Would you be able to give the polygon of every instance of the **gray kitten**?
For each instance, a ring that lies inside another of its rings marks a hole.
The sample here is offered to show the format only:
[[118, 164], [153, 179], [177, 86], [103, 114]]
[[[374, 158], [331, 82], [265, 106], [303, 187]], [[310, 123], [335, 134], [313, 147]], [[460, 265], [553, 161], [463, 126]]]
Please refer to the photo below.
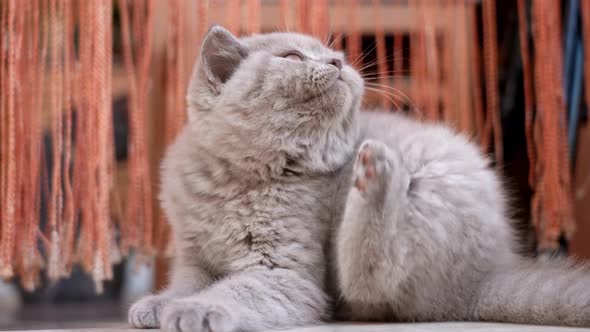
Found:
[[311, 37], [292, 33], [271, 33], [238, 39], [222, 27], [214, 26], [206, 35], [188, 93], [189, 121], [167, 152], [162, 168], [162, 206], [173, 228], [176, 250], [169, 287], [161, 293], [143, 298], [131, 307], [128, 318], [134, 327], [159, 327], [168, 332], [209, 331], [252, 331], [318, 323], [336, 315], [347, 319], [419, 321], [446, 320], [482, 320], [541, 324], [590, 325], [590, 273], [567, 262], [536, 263], [517, 255], [501, 183], [475, 145], [441, 125], [419, 123], [399, 115], [359, 112], [364, 83], [358, 73], [337, 53]]

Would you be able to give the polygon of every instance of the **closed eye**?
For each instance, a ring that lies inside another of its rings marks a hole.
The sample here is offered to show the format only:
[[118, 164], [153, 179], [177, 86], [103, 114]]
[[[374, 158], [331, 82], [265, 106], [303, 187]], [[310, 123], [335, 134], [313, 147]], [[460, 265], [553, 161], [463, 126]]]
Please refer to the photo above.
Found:
[[294, 51], [289, 51], [283, 55], [284, 58], [295, 61], [303, 61], [304, 57], [300, 52]]

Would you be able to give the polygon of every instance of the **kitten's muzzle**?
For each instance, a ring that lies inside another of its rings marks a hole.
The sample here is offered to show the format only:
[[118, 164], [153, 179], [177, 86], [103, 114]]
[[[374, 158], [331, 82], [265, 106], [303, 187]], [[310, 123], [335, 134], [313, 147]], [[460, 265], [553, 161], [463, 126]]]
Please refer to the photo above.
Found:
[[334, 66], [338, 69], [338, 73], [339, 73], [337, 78], [338, 80], [342, 80], [342, 67], [343, 65], [342, 60], [335, 58], [333, 58], [326, 62], [329, 64]]

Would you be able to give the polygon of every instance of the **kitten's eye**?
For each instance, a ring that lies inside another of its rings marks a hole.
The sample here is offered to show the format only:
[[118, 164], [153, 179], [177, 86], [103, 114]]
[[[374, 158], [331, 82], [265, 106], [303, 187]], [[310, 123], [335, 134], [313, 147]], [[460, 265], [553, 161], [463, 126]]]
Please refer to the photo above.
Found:
[[303, 56], [300, 53], [296, 52], [289, 52], [283, 56], [284, 58], [289, 59], [295, 61], [301, 61], [303, 60]]

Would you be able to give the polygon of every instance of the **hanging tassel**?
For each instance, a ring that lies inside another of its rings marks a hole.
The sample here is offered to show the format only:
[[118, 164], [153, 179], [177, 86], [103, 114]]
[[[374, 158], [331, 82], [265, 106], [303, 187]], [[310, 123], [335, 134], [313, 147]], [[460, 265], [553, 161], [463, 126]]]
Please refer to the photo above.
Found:
[[47, 236], [50, 241], [48, 264], [48, 276], [51, 281], [55, 282], [62, 274], [60, 270], [61, 248], [61, 225], [63, 218], [62, 169], [63, 143], [62, 129], [63, 121], [63, 110], [62, 97], [63, 95], [62, 54], [60, 54], [63, 49], [63, 34], [62, 27], [63, 20], [61, 8], [61, 1], [53, 0], [49, 0], [49, 15], [51, 24], [50, 29], [50, 69], [49, 73], [50, 85], [50, 93], [51, 135], [51, 141], [53, 161], [51, 171], [51, 190], [49, 199], [48, 214], [48, 223]]
[[[147, 256], [153, 254], [153, 244], [152, 198], [151, 175], [147, 142], [148, 138], [146, 132], [148, 108], [148, 81], [150, 72], [152, 32], [153, 28], [153, 0], [140, 3], [146, 7], [136, 6], [139, 2], [133, 2], [133, 21], [139, 22], [140, 29], [132, 31], [138, 34], [131, 36], [130, 21], [128, 6], [126, 0], [119, 0], [119, 6], [121, 14], [121, 23], [124, 61], [129, 83], [129, 122], [130, 126], [129, 141], [129, 168], [130, 179], [127, 196], [127, 207], [125, 221], [121, 223], [122, 235], [122, 248], [124, 253], [133, 248], [137, 249], [140, 253]], [[132, 40], [135, 40], [135, 56], [132, 51]]]
[[469, 26], [471, 33], [471, 69], [473, 81], [471, 84], [471, 88], [473, 98], [472, 101], [474, 116], [476, 137], [478, 142], [482, 143], [482, 136], [484, 135], [485, 117], [483, 107], [483, 97], [481, 91], [482, 87], [481, 72], [481, 66], [480, 45], [478, 33], [477, 4], [471, 4], [469, 10], [470, 26]]
[[553, 27], [559, 26], [559, 8], [550, 2], [534, 1], [533, 7], [535, 54], [535, 75], [536, 103], [538, 115], [534, 121], [538, 131], [534, 137], [539, 154], [537, 158], [536, 179], [535, 191], [532, 203], [534, 222], [538, 232], [538, 240], [540, 249], [557, 249], [559, 237], [563, 234], [568, 238], [573, 234], [574, 226], [571, 210], [571, 205], [569, 171], [569, 163], [567, 159], [567, 144], [565, 132], [566, 114], [562, 91], [562, 69], [561, 56], [562, 48], [559, 31]]
[[97, 292], [102, 292], [102, 282], [112, 277], [111, 259], [113, 241], [110, 234], [112, 227], [110, 205], [114, 164], [112, 144], [111, 78], [112, 40], [112, 3], [108, 1], [98, 1], [80, 3], [81, 28], [80, 33], [80, 64], [82, 79], [80, 94], [80, 103], [77, 115], [78, 122], [76, 126], [76, 158], [78, 162], [73, 165], [77, 190], [75, 192], [76, 200], [81, 208], [81, 230], [77, 245], [78, 259], [85, 270], [93, 276]]
[[527, 14], [525, 0], [518, 0], [517, 4], [518, 8], [519, 28], [519, 32], [521, 59], [523, 66], [524, 99], [525, 111], [525, 135], [527, 143], [527, 152], [529, 163], [529, 185], [533, 191], [535, 189], [536, 177], [536, 165], [537, 161], [533, 133], [533, 101], [533, 95], [531, 59], [529, 48], [528, 25]]
[[413, 0], [409, 2], [409, 7], [416, 17], [416, 27], [410, 34], [410, 71], [412, 78], [413, 85], [410, 89], [410, 95], [417, 105], [417, 107], [427, 120], [436, 120], [435, 114], [426, 108], [424, 87], [426, 83], [426, 68], [424, 37], [424, 17], [423, 4], [421, 0]]
[[[391, 84], [395, 86], [399, 85], [403, 82], [405, 77], [404, 68], [404, 56], [403, 41], [404, 35], [401, 33], [396, 33], [393, 37], [393, 48], [392, 52], [393, 58], [392, 60], [393, 64], [393, 69], [391, 77]], [[399, 105], [395, 104], [396, 110], [400, 111], [404, 109], [407, 103], [406, 99], [402, 101]]]
[[309, 31], [308, 10], [309, 7], [308, 0], [297, 0], [296, 3], [296, 7], [297, 23], [296, 28], [297, 32], [304, 33], [309, 33]]
[[[580, 9], [582, 18], [583, 36], [584, 40], [584, 45], [590, 45], [590, 3], [587, 1], [581, 1], [580, 5]], [[584, 52], [584, 63], [586, 64], [584, 67], [584, 72], [585, 82], [590, 82], [590, 52]], [[590, 84], [585, 84], [585, 97], [586, 105], [590, 105]]]
[[493, 135], [495, 156], [495, 159], [500, 171], [503, 164], [503, 143], [499, 103], [498, 80], [498, 65], [496, 27], [496, 4], [495, 0], [482, 1], [483, 11], [483, 53], [486, 93], [486, 123], [484, 127], [484, 133], [482, 145], [487, 152], [489, 146], [489, 137]]
[[293, 25], [292, 24], [291, 8], [290, 5], [292, 2], [288, 0], [280, 0], [280, 9], [279, 7], [280, 15], [280, 19], [282, 24], [279, 30], [288, 31], [286, 32], [291, 31]]
[[114, 158], [112, 146], [113, 127], [111, 93], [112, 37], [112, 1], [98, 2], [95, 12], [97, 16], [95, 60], [96, 87], [98, 92], [96, 97], [97, 113], [98, 144], [97, 149], [99, 160], [97, 164], [97, 176], [98, 188], [97, 198], [98, 198], [96, 227], [97, 237], [97, 246], [95, 264], [95, 269], [99, 266], [102, 270], [100, 274], [94, 274], [97, 291], [101, 293], [102, 281], [112, 279], [112, 271], [111, 253], [112, 249], [111, 232], [110, 194], [112, 189], [113, 169]]
[[[185, 103], [186, 77], [184, 74], [185, 69], [184, 50], [184, 36], [183, 29], [185, 22], [183, 15], [184, 11], [183, 5], [181, 1], [170, 2], [170, 11], [167, 41], [166, 66], [165, 101], [166, 99], [165, 126], [165, 141], [167, 145], [172, 143], [174, 139], [180, 130], [186, 119], [185, 113], [186, 107]], [[164, 253], [171, 244], [170, 240], [170, 229], [163, 216], [159, 220], [157, 226], [159, 236], [157, 242], [160, 253]]]
[[248, 7], [248, 11], [249, 17], [248, 15], [249, 23], [248, 32], [249, 34], [260, 33], [261, 31], [260, 13], [261, 9], [261, 5], [260, 0], [249, 0]]
[[310, 14], [310, 18], [311, 34], [315, 37], [322, 41], [326, 44], [328, 39], [328, 29], [329, 25], [328, 8], [328, 0], [316, 0], [311, 3]]
[[351, 0], [348, 7], [348, 15], [349, 21], [347, 35], [347, 46], [348, 56], [352, 63], [354, 67], [358, 69], [362, 67], [362, 60], [361, 56], [362, 54], [361, 43], [362, 43], [360, 31], [359, 13], [360, 11], [360, 0]]
[[[388, 91], [389, 85], [387, 71], [386, 45], [385, 44], [385, 32], [383, 26], [381, 15], [382, 14], [381, 7], [381, 0], [372, 0], [375, 22], [376, 55], [377, 69], [377, 75], [378, 81], [381, 86], [380, 89], [385, 90], [380, 95], [380, 105], [383, 110], [385, 110], [390, 108], [388, 97], [389, 93], [385, 91]], [[395, 103], [395, 101], [391, 99], [391, 103]]]
[[[335, 15], [333, 22], [329, 22], [329, 24], [333, 24], [336, 28], [335, 30], [332, 25], [330, 30], [334, 32], [331, 35], [332, 39], [329, 46], [337, 50], [343, 50], [343, 45], [345, 37], [345, 30], [341, 27], [345, 26], [346, 18], [341, 15]], [[342, 13], [345, 11], [346, 5], [345, 0], [340, 0], [333, 2], [328, 2], [336, 5], [331, 8], [329, 12], [337, 12]]]
[[473, 110], [471, 107], [469, 91], [470, 89], [470, 83], [469, 78], [471, 77], [470, 72], [468, 54], [469, 54], [468, 35], [468, 21], [467, 23], [468, 14], [466, 5], [464, 1], [457, 1], [455, 5], [457, 17], [455, 21], [455, 29], [457, 45], [456, 70], [457, 70], [455, 94], [457, 97], [458, 125], [458, 129], [469, 136], [473, 136], [475, 132], [473, 116]]
[[3, 5], [2, 24], [2, 35], [8, 34], [8, 47], [2, 47], [1, 65], [3, 69], [3, 83], [2, 114], [2, 162], [1, 167], [3, 171], [1, 210], [1, 221], [2, 229], [0, 249], [0, 278], [10, 278], [14, 275], [13, 262], [15, 233], [17, 225], [17, 185], [16, 181], [17, 161], [16, 112], [15, 99], [18, 79], [16, 70], [17, 54], [19, 50], [19, 41], [23, 37], [16, 25], [16, 19], [18, 2], [14, 0], [9, 0]]
[[94, 128], [91, 117], [92, 113], [90, 96], [92, 79], [90, 75], [92, 64], [92, 45], [93, 29], [96, 23], [90, 12], [92, 8], [88, 9], [89, 3], [84, 2], [79, 4], [79, 22], [85, 22], [85, 24], [80, 24], [79, 77], [83, 76], [87, 79], [80, 79], [76, 92], [78, 94], [76, 120], [76, 137], [74, 171], [74, 193], [76, 205], [80, 208], [80, 233], [76, 243], [76, 259], [85, 271], [91, 273], [93, 264], [94, 232], [91, 221], [96, 220], [94, 210], [95, 190], [85, 190], [81, 188], [93, 188], [92, 165], [95, 154], [92, 139], [94, 135]]
[[226, 25], [227, 29], [235, 35], [240, 35], [241, 17], [241, 0], [228, 0], [226, 6]]
[[22, 12], [25, 18], [24, 29], [24, 58], [22, 63], [21, 74], [29, 84], [25, 84], [21, 86], [22, 109], [30, 111], [21, 112], [24, 144], [23, 149], [23, 162], [22, 166], [23, 172], [20, 192], [21, 196], [21, 220], [19, 230], [16, 258], [17, 271], [24, 289], [31, 291], [35, 289], [38, 283], [38, 276], [42, 263], [37, 244], [38, 226], [38, 218], [40, 211], [40, 191], [39, 185], [41, 150], [41, 127], [42, 109], [40, 103], [41, 96], [38, 91], [43, 91], [44, 69], [39, 58], [41, 53], [40, 48], [39, 19], [39, 1], [25, 2]]
[[65, 0], [63, 4], [64, 20], [64, 41], [63, 70], [64, 84], [63, 88], [64, 94], [64, 109], [63, 120], [64, 124], [63, 139], [63, 144], [64, 158], [62, 170], [64, 203], [63, 208], [63, 216], [62, 239], [60, 251], [62, 255], [62, 264], [60, 268], [61, 276], [69, 276], [72, 268], [73, 250], [74, 239], [76, 232], [75, 209], [71, 175], [72, 151], [72, 135], [73, 129], [72, 125], [73, 103], [72, 82], [73, 78], [74, 46], [74, 21], [71, 0]]
[[209, 0], [198, 0], [198, 7], [197, 11], [198, 23], [198, 36], [199, 40], [202, 40], [204, 36], [208, 29], [209, 24], [208, 17], [209, 4]]
[[436, 30], [438, 12], [440, 7], [434, 4], [422, 2], [422, 7], [423, 29], [421, 37], [423, 38], [423, 74], [425, 79], [425, 83], [429, 86], [427, 93], [424, 97], [425, 111], [427, 119], [436, 120], [440, 118], [439, 101], [440, 79], [439, 59], [438, 50], [436, 39]]

